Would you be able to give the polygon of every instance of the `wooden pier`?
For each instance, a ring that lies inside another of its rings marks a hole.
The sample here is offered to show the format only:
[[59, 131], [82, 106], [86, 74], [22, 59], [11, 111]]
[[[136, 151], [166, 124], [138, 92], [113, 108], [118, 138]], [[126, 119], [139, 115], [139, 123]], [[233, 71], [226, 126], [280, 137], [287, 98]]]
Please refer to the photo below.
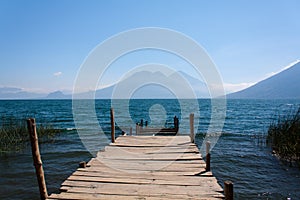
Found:
[[121, 136], [103, 150], [98, 153], [97, 157], [90, 160], [87, 164], [85, 168], [78, 168], [67, 180], [62, 183], [60, 194], [51, 194], [47, 199], [154, 199], [217, 199], [224, 198], [223, 190], [211, 172], [207, 172], [205, 168], [206, 165], [201, 156], [196, 145], [190, 142], [190, 136]]
[[[190, 114], [190, 135], [160, 136], [162, 135], [138, 135], [132, 136], [132, 128], [128, 137], [126, 134], [115, 139], [115, 126], [113, 109], [111, 109], [111, 143], [102, 150], [98, 152], [96, 158], [92, 158], [88, 163], [81, 162], [78, 169], [66, 180], [62, 183], [59, 194], [52, 194], [48, 197], [44, 176], [42, 164], [38, 149], [37, 136], [34, 119], [28, 119], [28, 126], [30, 137], [35, 139], [31, 140], [32, 146], [33, 158], [40, 190], [41, 199], [87, 200], [106, 199], [120, 200], [127, 199], [148, 199], [152, 200], [165, 199], [220, 199], [233, 200], [233, 184], [229, 181], [225, 181], [224, 186], [224, 191], [210, 171], [210, 143], [207, 142], [206, 152], [207, 162], [205, 163], [195, 143], [194, 126], [194, 115]], [[178, 119], [175, 128], [177, 134], [178, 128]]]

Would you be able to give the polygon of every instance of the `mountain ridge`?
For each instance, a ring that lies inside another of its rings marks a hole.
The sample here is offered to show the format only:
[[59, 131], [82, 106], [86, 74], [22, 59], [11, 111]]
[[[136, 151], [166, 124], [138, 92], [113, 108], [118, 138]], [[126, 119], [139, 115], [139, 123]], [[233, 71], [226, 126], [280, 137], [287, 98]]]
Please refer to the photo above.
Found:
[[300, 62], [298, 61], [293, 65], [286, 69], [276, 74], [257, 83], [247, 88], [237, 92], [232, 93], [227, 95], [227, 98], [234, 99], [300, 99]]
[[[70, 94], [65, 94], [61, 91], [55, 91], [48, 94], [29, 92], [21, 88], [13, 87], [0, 87], [0, 99], [70, 99], [74, 97], [85, 99], [101, 99], [120, 98], [129, 96], [131, 98], [143, 98], [147, 99], [152, 98], [162, 98], [166, 99], [175, 98], [188, 98], [187, 94], [185, 90], [191, 88], [195, 98], [210, 98], [208, 89], [205, 83], [197, 78], [181, 71], [166, 75], [161, 72], [145, 72], [137, 73], [124, 79], [115, 84], [95, 91], [91, 91], [74, 95]], [[238, 92], [227, 94], [226, 97], [230, 99], [300, 99], [300, 61], [296, 61], [293, 65], [286, 69], [251, 86]], [[138, 88], [131, 93], [133, 94], [125, 94], [129, 87]], [[148, 84], [143, 85], [143, 81], [150, 82], [153, 80], [152, 84]], [[175, 88], [175, 92], [170, 90], [170, 88]], [[120, 90], [115, 92], [116, 88]], [[181, 86], [183, 88], [176, 89]]]

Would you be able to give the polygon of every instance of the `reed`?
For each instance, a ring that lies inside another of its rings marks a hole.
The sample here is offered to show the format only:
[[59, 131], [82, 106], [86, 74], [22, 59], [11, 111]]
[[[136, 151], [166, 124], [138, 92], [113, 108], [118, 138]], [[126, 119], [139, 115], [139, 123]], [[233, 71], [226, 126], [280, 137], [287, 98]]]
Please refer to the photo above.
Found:
[[[26, 121], [26, 118], [18, 118], [10, 116], [2, 116], [0, 120], [0, 153], [11, 152], [16, 152], [20, 151], [26, 147], [29, 143], [29, 138]], [[41, 124], [37, 124], [37, 131], [39, 135], [39, 137], [42, 141], [41, 142], [52, 140], [57, 133], [61, 132], [61, 130], [53, 128], [54, 127], [50, 124], [40, 123]]]
[[297, 111], [292, 114], [285, 115], [278, 118], [277, 122], [272, 123], [269, 127], [268, 132], [267, 140], [267, 144], [271, 145], [272, 148], [274, 153], [276, 154], [282, 159], [286, 160], [290, 162], [295, 161], [299, 164], [300, 160], [300, 106]]

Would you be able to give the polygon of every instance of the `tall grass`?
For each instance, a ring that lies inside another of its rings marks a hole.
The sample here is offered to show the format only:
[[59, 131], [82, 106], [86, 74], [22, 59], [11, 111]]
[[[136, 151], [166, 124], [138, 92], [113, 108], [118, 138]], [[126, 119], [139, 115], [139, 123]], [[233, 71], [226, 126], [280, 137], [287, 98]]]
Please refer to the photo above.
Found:
[[267, 139], [267, 143], [270, 144], [274, 152], [281, 158], [290, 162], [295, 161], [299, 163], [300, 161], [300, 106], [297, 111], [292, 114], [285, 115], [278, 118], [277, 122], [273, 123], [269, 126]]
[[[29, 145], [29, 134], [27, 129], [27, 125], [26, 118], [22, 118], [20, 119], [15, 117], [9, 116], [10, 117], [4, 116], [2, 116], [0, 120], [0, 153], [21, 151], [23, 149], [28, 145]], [[39, 140], [46, 140], [53, 139], [56, 134], [60, 132], [61, 132], [61, 130], [55, 129], [52, 125], [48, 124], [37, 124], [37, 130], [39, 138]]]

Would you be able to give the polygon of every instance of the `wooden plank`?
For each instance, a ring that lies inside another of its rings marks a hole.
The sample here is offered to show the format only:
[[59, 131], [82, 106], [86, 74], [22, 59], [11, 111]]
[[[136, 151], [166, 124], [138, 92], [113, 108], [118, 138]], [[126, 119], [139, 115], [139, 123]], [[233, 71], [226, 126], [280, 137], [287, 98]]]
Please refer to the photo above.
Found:
[[191, 172], [198, 173], [201, 171], [205, 170], [205, 164], [203, 160], [200, 160], [202, 162], [194, 163], [196, 164], [191, 164], [179, 163], [171, 161], [170, 162], [162, 161], [163, 162], [157, 161], [147, 161], [143, 162], [141, 161], [135, 162], [137, 161], [131, 161], [123, 160], [121, 165], [119, 160], [113, 160], [115, 161], [107, 160], [103, 160], [102, 158], [102, 162], [93, 162], [93, 163], [89, 168], [92, 170], [98, 168], [106, 169], [108, 170], [112, 169], [125, 171], [123, 170], [136, 170], [135, 174], [136, 173], [148, 171], [164, 171], [187, 172]]
[[115, 167], [122, 169], [133, 169], [150, 170], [154, 171], [155, 170], [160, 170], [175, 169], [182, 168], [181, 171], [192, 169], [205, 169], [205, 163], [201, 164], [200, 163], [196, 164], [188, 164], [173, 162], [167, 162], [165, 161], [161, 162], [157, 161], [151, 162], [140, 162], [142, 161], [136, 162], [128, 161], [124, 160], [121, 165], [120, 162], [116, 161], [107, 161], [102, 163], [98, 163], [92, 164], [94, 165], [89, 167], [94, 168], [99, 167], [108, 168], [117, 168]]
[[155, 148], [151, 148], [133, 147], [111, 147], [109, 148], [104, 148], [106, 149], [102, 152], [99, 152], [99, 154], [111, 153], [115, 154], [119, 153], [123, 155], [126, 153], [131, 154], [156, 154], [154, 155], [161, 154], [175, 154], [173, 153], [180, 154], [198, 154], [198, 156], [200, 156], [198, 150], [195, 148], [188, 147], [186, 148], [161, 148], [157, 149], [157, 147]]
[[[185, 164], [205, 164], [205, 161], [202, 159], [195, 159], [189, 160], [184, 159], [180, 160], [177, 160], [172, 162], [172, 163]], [[104, 159], [93, 158], [87, 163], [87, 167], [91, 165], [96, 164], [104, 163], [103, 160]], [[140, 161], [141, 162], [149, 162], [149, 163], [153, 162], [153, 163], [157, 161], [153, 160], [147, 159], [149, 160], [144, 161]], [[158, 162], [165, 163], [169, 163], [171, 162], [167, 160], [165, 161], [160, 161]], [[107, 159], [112, 161], [114, 160], [118, 160], [113, 158], [111, 159]], [[130, 162], [134, 162], [130, 160], [129, 160], [127, 161]], [[140, 162], [138, 161], [134, 161], [135, 162]]]
[[[130, 143], [113, 143], [109, 145], [112, 145], [110, 146], [126, 147], [138, 147], [151, 148], [155, 147], [159, 148], [168, 147], [177, 147], [178, 145], [169, 143], [171, 144], [166, 143], [166, 144], [148, 143], [138, 143], [134, 144]], [[183, 144], [182, 147], [184, 147]]]
[[[164, 165], [181, 165], [181, 166], [185, 165], [185, 167], [191, 166], [195, 166], [195, 167], [203, 165], [205, 165], [205, 163], [203, 159], [193, 159], [189, 160], [183, 159], [185, 160], [167, 161], [169, 160], [160, 161], [148, 159], [144, 159], [146, 160], [124, 160], [123, 163], [127, 163], [140, 164], [138, 163], [145, 164], [151, 164], [155, 165], [159, 164]], [[102, 165], [107, 163], [108, 162], [120, 164], [120, 162], [118, 162], [118, 159], [99, 159], [95, 159], [88, 162], [87, 166], [96, 165]], [[106, 162], [104, 161], [108, 161]]]
[[[103, 153], [97, 156], [98, 159], [105, 161], [122, 160], [126, 160], [128, 161], [133, 160], [131, 161], [142, 160], [147, 160], [152, 161], [150, 160], [163, 161], [167, 161], [186, 160], [202, 160], [202, 159], [199, 155], [195, 154], [154, 154], [150, 155], [144, 154], [121, 154], [107, 153]], [[121, 161], [119, 161], [120, 164]]]
[[77, 184], [78, 186], [73, 187], [71, 186], [63, 186], [62, 189], [68, 192], [76, 193], [95, 194], [128, 195], [132, 195], [136, 196], [140, 195], [155, 196], [159, 196], [163, 194], [166, 195], [186, 195], [190, 197], [190, 198], [195, 197], [206, 197], [212, 195], [221, 195], [220, 191], [214, 191], [214, 187], [202, 187], [200, 192], [199, 187], [193, 186], [182, 186], [164, 185], [163, 187], [160, 185], [156, 185], [150, 184], [146, 185], [134, 184], [121, 184], [115, 183], [109, 184], [93, 183], [89, 183], [82, 181], [83, 182], [78, 181]]
[[[134, 174], [124, 173], [120, 173], [118, 174], [114, 174], [113, 178], [117, 179], [121, 179], [125, 178], [127, 179], [131, 179], [131, 182], [135, 180], [141, 179], [143, 181], [145, 180], [146, 182], [151, 181], [152, 183], [155, 181], [163, 181], [163, 183], [169, 183], [173, 185], [202, 185], [201, 181], [217, 182], [216, 178], [211, 178], [211, 176], [173, 176], [175, 175], [162, 176], [147, 174]], [[76, 176], [96, 177], [103, 178], [112, 178], [112, 174], [106, 173], [91, 172], [85, 171], [76, 171], [69, 177]]]
[[[113, 162], [106, 161], [108, 162], [104, 162], [104, 165], [109, 168], [115, 168], [117, 167], [121, 169], [134, 169], [138, 170], [141, 169], [141, 171], [150, 170], [154, 171], [157, 170], [171, 170], [171, 169], [183, 171], [192, 169], [190, 170], [205, 168], [205, 164], [199, 165], [192, 165], [178, 164], [172, 163], [174, 164], [169, 164], [166, 162], [152, 162], [154, 163], [146, 162], [133, 162], [123, 161], [121, 165], [120, 162], [115, 161]], [[96, 164], [91, 167], [104, 167], [103, 164]], [[183, 169], [178, 169], [178, 168], [182, 168]]]
[[122, 175], [134, 177], [140, 175], [145, 177], [150, 176], [156, 176], [154, 175], [161, 176], [178, 176], [178, 178], [181, 178], [183, 176], [194, 176], [211, 177], [213, 176], [211, 172], [206, 172], [204, 168], [200, 169], [195, 173], [196, 172], [179, 172], [155, 171], [154, 170], [146, 172], [139, 172], [132, 170], [133, 171], [127, 170], [119, 170], [111, 168], [104, 168], [91, 167], [87, 168], [81, 168], [77, 169], [77, 171], [82, 172], [89, 172], [102, 174], [106, 174], [109, 176], [115, 176]]
[[142, 144], [154, 144], [162, 146], [174, 146], [179, 145], [177, 146], [184, 145], [191, 145], [189, 136], [121, 136], [116, 139], [116, 143], [137, 145]]
[[111, 146], [106, 146], [103, 151], [107, 152], [108, 151], [121, 151], [131, 153], [141, 153], [150, 154], [169, 153], [199, 153], [199, 149], [194, 146], [182, 147], [175, 146], [157, 147], [153, 147], [149, 148], [141, 146], [137, 147], [123, 146], [115, 146], [109, 145]]
[[[162, 137], [167, 137], [165, 136], [124, 136], [120, 137], [122, 138], [118, 137], [115, 142], [118, 143], [131, 144], [135, 145], [140, 144], [154, 144], [168, 146], [174, 146], [179, 145], [177, 146], [184, 145], [191, 145], [187, 139], [189, 137], [183, 136], [177, 136], [181, 138], [175, 138], [172, 136], [167, 136], [171, 138], [169, 140], [160, 138]], [[137, 137], [142, 137], [140, 138], [146, 137], [143, 139], [137, 138]], [[125, 137], [129, 138], [130, 139], [125, 139]], [[154, 140], [154, 137], [159, 137], [159, 138], [155, 138]]]
[[142, 195], [137, 195], [139, 196], [131, 195], [115, 195], [95, 194], [90, 194], [72, 193], [68, 193], [64, 192], [66, 193], [57, 194], [53, 194], [52, 193], [48, 199], [53, 199], [74, 200], [123, 200], [133, 200], [131, 199], [140, 200], [176, 200], [189, 199], [202, 200], [217, 199], [221, 199], [218, 197], [212, 197], [214, 196], [206, 197], [195, 197], [191, 198], [185, 195], [163, 195], [163, 194], [159, 196]]
[[[114, 168], [105, 168], [91, 167], [90, 171], [97, 172], [111, 173], [112, 175], [113, 176], [115, 172], [121, 173], [140, 174], [149, 174], [162, 176], [166, 175], [181, 176], [179, 175], [186, 176], [191, 176], [203, 173], [205, 172], [205, 169], [203, 168], [198, 170], [192, 171], [171, 171], [153, 170], [141, 170], [137, 171], [133, 169], [132, 170], [128, 169]], [[78, 169], [79, 171], [83, 171], [85, 169]]]
[[[133, 178], [129, 176], [121, 176], [109, 177], [98, 175], [79, 172], [75, 173], [77, 174], [74, 174], [67, 179], [62, 185], [65, 186], [70, 184], [67, 184], [71, 181], [76, 181], [93, 182], [104, 183], [108, 182], [114, 183], [133, 184], [149, 184], [164, 185], [187, 186], [204, 186], [202, 187], [214, 186], [220, 190], [221, 190], [221, 187], [217, 184], [217, 180], [210, 177], [193, 177], [195, 178], [188, 177], [168, 176], [164, 176], [163, 178], [158, 176], [148, 177], [149, 178], [141, 177], [135, 177]], [[72, 185], [72, 186], [76, 186], [76, 183]]]

